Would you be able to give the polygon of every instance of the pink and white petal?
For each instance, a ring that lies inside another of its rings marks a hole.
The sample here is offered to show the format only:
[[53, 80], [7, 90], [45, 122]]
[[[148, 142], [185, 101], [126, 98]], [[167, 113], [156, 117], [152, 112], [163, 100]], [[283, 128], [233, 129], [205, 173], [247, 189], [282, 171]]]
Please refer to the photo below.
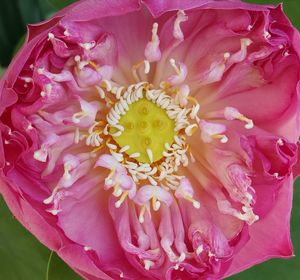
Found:
[[293, 252], [290, 234], [290, 217], [292, 205], [293, 183], [293, 178], [290, 176], [284, 183], [276, 198], [276, 202], [270, 212], [261, 220], [252, 225], [249, 229], [250, 240], [236, 255], [229, 269], [226, 273], [226, 277], [235, 274], [256, 264], [267, 260], [271, 258], [288, 258], [293, 256]]
[[[100, 259], [103, 267], [110, 267], [111, 270], [123, 271], [127, 271], [135, 275], [125, 258], [122, 248], [120, 246], [108, 209], [109, 193], [104, 191], [103, 187], [94, 178], [85, 181], [73, 186], [72, 189], [81, 188], [85, 190], [86, 194], [79, 199], [70, 197], [65, 198], [60, 204], [61, 211], [58, 216], [58, 223], [68, 238], [80, 245], [89, 247], [92, 250], [96, 252]], [[85, 221], [84, 224], [78, 223], [79, 219], [81, 221]], [[102, 239], [102, 243], [98, 241]]]

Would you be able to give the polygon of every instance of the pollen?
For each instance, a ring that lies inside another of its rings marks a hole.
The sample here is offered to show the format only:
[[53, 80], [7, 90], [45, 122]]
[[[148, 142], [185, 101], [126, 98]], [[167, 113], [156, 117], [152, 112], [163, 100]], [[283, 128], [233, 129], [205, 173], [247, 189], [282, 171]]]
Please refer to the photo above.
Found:
[[[166, 111], [155, 104], [151, 101], [143, 98], [129, 105], [129, 109], [124, 116], [122, 115], [118, 123], [120, 126], [124, 127], [122, 134], [117, 137], [113, 136], [114, 139], [121, 148], [125, 147], [127, 148], [124, 152], [129, 155], [138, 154], [139, 156], [135, 158], [140, 162], [146, 163], [150, 163], [158, 161], [163, 157], [163, 153], [165, 150], [165, 143], [172, 144], [174, 140], [174, 136], [176, 135], [175, 128], [175, 121], [168, 116]], [[110, 127], [110, 135], [115, 135], [119, 130], [114, 127]]]

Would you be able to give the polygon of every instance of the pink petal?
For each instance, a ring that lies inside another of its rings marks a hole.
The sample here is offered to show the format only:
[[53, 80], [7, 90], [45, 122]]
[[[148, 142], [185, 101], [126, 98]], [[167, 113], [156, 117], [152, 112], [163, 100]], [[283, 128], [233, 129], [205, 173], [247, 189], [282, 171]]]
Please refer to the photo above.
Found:
[[279, 192], [274, 206], [268, 215], [263, 219], [252, 225], [249, 229], [250, 240], [240, 251], [235, 257], [230, 267], [225, 276], [226, 277], [235, 274], [256, 264], [275, 257], [287, 258], [293, 256], [292, 246], [290, 236], [290, 217], [292, 204], [293, 182], [293, 178], [289, 177], [284, 183], [280, 192]]

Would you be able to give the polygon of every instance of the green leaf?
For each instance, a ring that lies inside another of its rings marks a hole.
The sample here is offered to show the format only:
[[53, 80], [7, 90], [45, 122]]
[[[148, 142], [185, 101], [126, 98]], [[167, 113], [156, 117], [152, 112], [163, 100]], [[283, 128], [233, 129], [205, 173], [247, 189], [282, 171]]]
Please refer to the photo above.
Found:
[[51, 252], [48, 263], [46, 275], [46, 280], [80, 280], [83, 278], [81, 278], [72, 270], [58, 257], [56, 253]]
[[54, 5], [52, 6], [58, 9], [61, 9], [77, 1], [75, 0], [48, 0], [51, 5]]
[[2, 68], [0, 65], [0, 79], [2, 77], [5, 71], [5, 68]]
[[23, 45], [25, 41], [26, 37], [25, 33], [19, 40], [14, 49], [14, 51], [13, 55], [15, 55]]
[[44, 20], [54, 13], [55, 9], [51, 6], [47, 0], [1, 0], [0, 3], [0, 64], [7, 66], [9, 63], [13, 54], [16, 45], [20, 40], [21, 37], [25, 34], [26, 30], [26, 25], [30, 23], [35, 23]]
[[44, 279], [47, 262], [50, 251], [37, 241], [13, 216], [9, 211], [0, 194], [0, 269], [0, 279], [15, 280], [39, 280]]

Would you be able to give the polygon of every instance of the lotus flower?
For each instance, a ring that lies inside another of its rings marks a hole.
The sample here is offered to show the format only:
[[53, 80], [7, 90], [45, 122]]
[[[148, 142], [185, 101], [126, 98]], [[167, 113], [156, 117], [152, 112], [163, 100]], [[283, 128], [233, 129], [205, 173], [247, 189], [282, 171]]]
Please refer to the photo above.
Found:
[[293, 170], [297, 160], [297, 143], [299, 135], [299, 61], [300, 37], [283, 13], [281, 7], [255, 5], [231, 0], [217, 1], [209, 0], [187, 1], [155, 0], [94, 1], [79, 1], [60, 12], [46, 22], [30, 26], [26, 43], [12, 62], [0, 84], [1, 144], [1, 192], [15, 217], [50, 249], [54, 251], [85, 279], [221, 279], [272, 257], [289, 257], [293, 255], [289, 229], [293, 182], [296, 174]]

